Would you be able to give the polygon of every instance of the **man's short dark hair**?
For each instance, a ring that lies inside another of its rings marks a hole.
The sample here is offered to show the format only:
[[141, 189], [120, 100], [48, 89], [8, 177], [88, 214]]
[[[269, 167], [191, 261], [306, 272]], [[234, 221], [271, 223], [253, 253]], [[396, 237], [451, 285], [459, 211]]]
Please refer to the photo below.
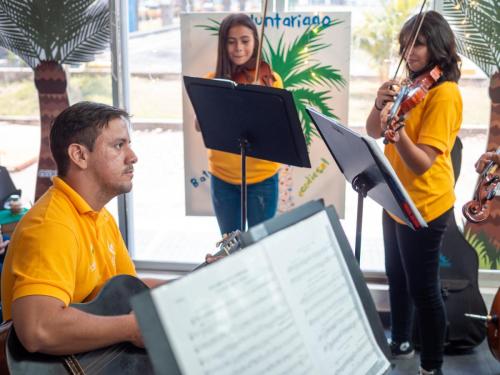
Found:
[[50, 149], [57, 166], [59, 176], [63, 177], [67, 174], [69, 166], [69, 160], [68, 149], [69, 145], [75, 143], [83, 145], [92, 152], [96, 140], [102, 129], [107, 126], [110, 121], [117, 118], [122, 118], [128, 121], [130, 116], [126, 111], [104, 104], [84, 101], [75, 104], [62, 111], [55, 119], [50, 132]]

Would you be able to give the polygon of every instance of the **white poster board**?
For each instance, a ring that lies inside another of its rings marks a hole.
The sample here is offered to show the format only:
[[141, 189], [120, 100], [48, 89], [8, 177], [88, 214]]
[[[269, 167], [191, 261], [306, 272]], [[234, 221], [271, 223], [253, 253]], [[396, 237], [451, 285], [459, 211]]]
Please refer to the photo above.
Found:
[[[319, 135], [315, 133], [314, 126], [305, 113], [305, 105], [313, 106], [336, 117], [343, 123], [347, 123], [348, 111], [350, 46], [350, 12], [320, 13], [286, 13], [270, 13], [266, 19], [265, 33], [270, 45], [264, 42], [263, 51], [264, 57], [280, 75], [285, 84], [284, 88], [293, 92], [309, 149], [311, 169], [283, 166], [280, 172], [280, 196], [278, 210], [283, 212], [312, 199], [324, 198], [326, 204], [334, 204], [341, 217], [344, 216], [345, 182]], [[215, 70], [217, 46], [217, 36], [218, 24], [228, 13], [190, 13], [181, 15], [181, 33], [182, 75], [202, 77]], [[207, 157], [201, 134], [195, 130], [193, 109], [184, 89], [183, 96], [186, 215], [213, 215], [209, 191], [209, 174], [207, 170]], [[285, 64], [273, 64], [270, 52], [270, 47], [276, 52], [275, 57], [282, 60]], [[255, 14], [249, 14], [259, 27], [262, 22], [262, 16]], [[296, 51], [300, 52], [294, 66], [289, 58]], [[280, 73], [280, 66], [287, 66]]]

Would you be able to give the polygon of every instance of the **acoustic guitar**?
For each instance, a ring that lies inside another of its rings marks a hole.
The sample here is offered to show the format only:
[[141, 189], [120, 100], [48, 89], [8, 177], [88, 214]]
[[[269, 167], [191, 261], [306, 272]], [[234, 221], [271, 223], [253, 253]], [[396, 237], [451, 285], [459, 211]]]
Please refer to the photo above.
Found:
[[[0, 353], [0, 375], [7, 374], [34, 374], [39, 375], [52, 374], [57, 375], [61, 374], [82, 375], [98, 374], [102, 375], [129, 374], [136, 374], [145, 375], [153, 373], [153, 369], [145, 350], [136, 347], [129, 343], [123, 343], [89, 352], [66, 356], [56, 356], [37, 353], [28, 353], [20, 342], [10, 321], [9, 322], [0, 326], [0, 348], [5, 347], [5, 353]], [[74, 304], [70, 306], [92, 314], [105, 316], [122, 315], [130, 313], [131, 309], [129, 302], [130, 297], [149, 288], [142, 281], [132, 276], [126, 275], [120, 275], [112, 278], [105, 284], [95, 299], [87, 303]], [[223, 237], [216, 245], [219, 251], [214, 255], [218, 257], [228, 255], [240, 248], [240, 231], [235, 231]], [[206, 266], [207, 262], [196, 267], [196, 269]], [[4, 366], [6, 362], [8, 369]]]
[[[241, 244], [240, 240], [241, 232], [239, 229], [224, 235], [220, 241], [215, 244], [218, 250], [212, 257], [220, 258], [231, 254], [241, 249]], [[200, 269], [210, 264], [210, 262], [206, 261], [198, 266], [192, 270], [194, 271]]]
[[[145, 350], [136, 347], [130, 343], [122, 343], [89, 352], [66, 356], [59, 356], [36, 353], [31, 353], [25, 350], [12, 327], [9, 332], [6, 345], [6, 356], [8, 369], [11, 374], [31, 374], [42, 375], [49, 374], [54, 375], [63, 374], [82, 375], [99, 374], [103, 375], [128, 374], [139, 374], [144, 375], [153, 374], [152, 366]], [[148, 289], [142, 281], [132, 276], [126, 275], [120, 275], [112, 278], [105, 284], [95, 299], [88, 303], [72, 304], [73, 307], [92, 314], [104, 316], [122, 315], [130, 313], [129, 297]]]

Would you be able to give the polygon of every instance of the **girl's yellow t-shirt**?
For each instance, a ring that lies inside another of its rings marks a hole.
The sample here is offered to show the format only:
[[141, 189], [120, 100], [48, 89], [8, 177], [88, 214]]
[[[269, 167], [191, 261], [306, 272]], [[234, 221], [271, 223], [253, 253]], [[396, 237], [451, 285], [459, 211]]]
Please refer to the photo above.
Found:
[[[240, 155], [220, 151], [208, 149], [208, 169], [211, 174], [228, 183], [239, 185], [241, 182], [241, 159]], [[253, 184], [264, 181], [277, 173], [281, 165], [280, 163], [268, 161], [251, 157], [247, 157], [246, 162], [246, 178], [248, 184]], [[283, 83], [281, 78], [277, 73], [273, 72], [275, 80], [273, 84], [274, 88], [283, 88]], [[216, 74], [210, 73], [205, 78], [214, 78]]]
[[[411, 140], [416, 144], [423, 144], [431, 146], [441, 151], [432, 166], [422, 175], [414, 174], [400, 157], [394, 144], [390, 144], [385, 147], [385, 154], [396, 172], [401, 182], [407, 191], [425, 220], [429, 222], [437, 218], [453, 206], [455, 201], [454, 184], [454, 174], [450, 154], [462, 122], [462, 100], [458, 85], [454, 82], [447, 81], [431, 89], [422, 102], [410, 111], [405, 122], [405, 130]], [[398, 222], [402, 222], [393, 216]]]

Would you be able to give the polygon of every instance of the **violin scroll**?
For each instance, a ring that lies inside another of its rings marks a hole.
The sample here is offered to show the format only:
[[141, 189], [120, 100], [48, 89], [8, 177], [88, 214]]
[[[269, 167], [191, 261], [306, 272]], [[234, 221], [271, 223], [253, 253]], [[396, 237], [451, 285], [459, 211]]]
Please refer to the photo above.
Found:
[[[494, 174], [494, 173], [498, 166], [495, 162], [491, 161], [485, 167], [478, 180], [474, 193], [473, 199], [465, 204], [462, 209], [464, 217], [471, 223], [479, 223], [486, 220], [490, 213], [490, 202], [496, 195], [498, 186], [500, 183], [500, 176]], [[495, 152], [500, 155], [500, 146]]]

